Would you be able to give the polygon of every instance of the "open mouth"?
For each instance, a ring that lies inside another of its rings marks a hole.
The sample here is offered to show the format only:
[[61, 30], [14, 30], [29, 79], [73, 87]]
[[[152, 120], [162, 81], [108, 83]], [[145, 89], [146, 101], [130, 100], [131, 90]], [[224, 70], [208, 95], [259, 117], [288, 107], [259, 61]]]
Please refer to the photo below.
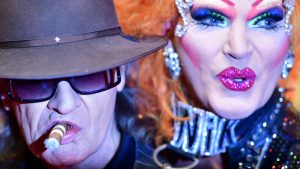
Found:
[[55, 126], [60, 125], [65, 126], [66, 131], [63, 136], [62, 134], [62, 140], [61, 138], [60, 143], [61, 145], [66, 144], [73, 141], [78, 134], [79, 134], [80, 130], [81, 130], [79, 126], [71, 122], [67, 121], [58, 121], [60, 122], [56, 122], [52, 125], [51, 129], [55, 128]]

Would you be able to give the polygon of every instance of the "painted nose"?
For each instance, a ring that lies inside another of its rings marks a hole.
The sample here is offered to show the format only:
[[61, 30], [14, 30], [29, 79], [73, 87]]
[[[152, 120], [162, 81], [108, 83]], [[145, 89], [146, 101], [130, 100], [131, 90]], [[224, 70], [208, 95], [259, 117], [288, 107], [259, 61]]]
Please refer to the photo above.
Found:
[[62, 81], [58, 83], [57, 89], [55, 95], [50, 99], [48, 104], [48, 108], [54, 110], [59, 113], [62, 114], [67, 114], [71, 112], [75, 109], [80, 106], [81, 102], [79, 95], [73, 90], [69, 83], [65, 81]]
[[236, 23], [231, 26], [231, 27], [228, 34], [227, 43], [225, 43], [223, 51], [225, 54], [226, 55], [232, 58], [237, 59], [241, 59], [250, 56], [252, 53], [252, 46], [249, 39], [247, 32], [246, 26], [244, 24], [240, 23]]

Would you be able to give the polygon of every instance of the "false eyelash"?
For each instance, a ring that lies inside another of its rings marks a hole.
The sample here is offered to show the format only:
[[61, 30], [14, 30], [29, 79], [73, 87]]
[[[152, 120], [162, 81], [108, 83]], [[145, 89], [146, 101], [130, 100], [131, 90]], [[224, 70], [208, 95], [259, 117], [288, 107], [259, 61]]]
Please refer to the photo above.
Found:
[[[191, 13], [191, 17], [194, 19], [192, 23], [196, 23], [197, 25], [201, 25], [202, 27], [219, 26], [221, 26], [218, 24], [224, 25], [224, 24], [226, 25], [227, 20], [228, 22], [228, 17], [215, 10], [208, 8], [201, 8], [199, 9], [193, 10]], [[216, 21], [215, 23], [211, 23], [210, 21], [214, 21], [212, 20]]]
[[[259, 28], [263, 28], [267, 30], [278, 30], [281, 26], [277, 24], [277, 23], [283, 19], [283, 12], [281, 8], [276, 7], [267, 10], [261, 13], [252, 19], [250, 21], [248, 25], [252, 25], [249, 27]], [[270, 27], [258, 25], [259, 22], [263, 21], [267, 21], [268, 20], [274, 23], [273, 26]]]
[[198, 21], [209, 16], [212, 16], [221, 20], [225, 20], [228, 18], [222, 14], [219, 14], [221, 13], [217, 11], [212, 9], [206, 8], [199, 8], [201, 9], [193, 10], [191, 13], [191, 15], [194, 20]]
[[268, 18], [266, 17], [271, 17], [273, 19], [277, 21], [279, 21], [283, 19], [283, 11], [281, 9], [277, 8], [272, 8], [260, 14], [253, 19], [251, 19], [255, 22], [261, 19]]

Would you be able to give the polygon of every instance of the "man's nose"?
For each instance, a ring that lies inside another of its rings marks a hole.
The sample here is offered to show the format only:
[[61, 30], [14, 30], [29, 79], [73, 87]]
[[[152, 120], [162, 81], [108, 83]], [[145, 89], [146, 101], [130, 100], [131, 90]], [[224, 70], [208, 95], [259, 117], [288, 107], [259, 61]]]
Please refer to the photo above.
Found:
[[71, 112], [75, 109], [80, 106], [81, 102], [81, 100], [79, 96], [72, 88], [69, 83], [65, 81], [60, 81], [62, 82], [59, 82], [57, 87], [56, 92], [53, 97], [49, 100], [48, 107], [50, 109], [54, 110], [59, 113], [62, 114], [67, 114]]
[[253, 51], [253, 46], [252, 46], [247, 33], [247, 29], [246, 25], [237, 22], [237, 23], [232, 24], [232, 25], [228, 33], [228, 36], [226, 44], [224, 45], [223, 52], [228, 56], [235, 59], [242, 59], [251, 55]]

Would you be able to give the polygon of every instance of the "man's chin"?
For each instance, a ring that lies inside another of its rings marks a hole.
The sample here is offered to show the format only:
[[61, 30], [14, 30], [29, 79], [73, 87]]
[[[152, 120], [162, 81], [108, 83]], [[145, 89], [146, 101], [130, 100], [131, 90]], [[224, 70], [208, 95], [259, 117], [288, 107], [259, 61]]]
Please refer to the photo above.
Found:
[[217, 107], [214, 108], [215, 111], [214, 111], [217, 115], [226, 119], [242, 119], [247, 117], [254, 113], [255, 109], [252, 108], [256, 106], [251, 106], [244, 104], [246, 105], [229, 105]]
[[61, 147], [61, 149], [55, 150], [53, 151], [47, 150], [42, 154], [41, 159], [49, 165], [53, 166], [53, 168], [67, 166], [72, 166], [77, 164], [80, 163], [81, 159], [76, 153], [78, 151], [74, 150], [72, 151]]

